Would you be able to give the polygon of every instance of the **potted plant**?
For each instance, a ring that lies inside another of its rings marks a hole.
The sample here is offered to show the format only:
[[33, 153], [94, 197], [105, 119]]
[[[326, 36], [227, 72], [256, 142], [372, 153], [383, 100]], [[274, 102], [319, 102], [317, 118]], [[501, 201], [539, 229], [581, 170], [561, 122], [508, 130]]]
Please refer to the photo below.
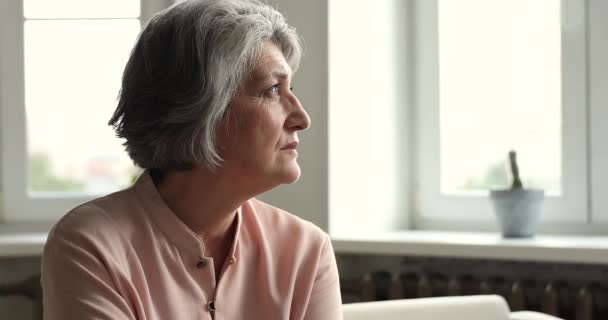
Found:
[[496, 214], [498, 219], [498, 223], [501, 229], [503, 237], [532, 237], [537, 226], [544, 197], [544, 191], [537, 189], [524, 189], [520, 178], [515, 151], [509, 151], [509, 164], [513, 181], [510, 189], [494, 190], [490, 190], [490, 197]]

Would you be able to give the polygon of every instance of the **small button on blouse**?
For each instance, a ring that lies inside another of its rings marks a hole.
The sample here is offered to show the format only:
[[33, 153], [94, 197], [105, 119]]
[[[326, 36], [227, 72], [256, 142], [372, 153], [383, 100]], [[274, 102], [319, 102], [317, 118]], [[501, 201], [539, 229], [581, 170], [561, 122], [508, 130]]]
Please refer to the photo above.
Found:
[[196, 266], [197, 266], [197, 268], [201, 269], [207, 266], [208, 263], [206, 259], [202, 258], [198, 261], [198, 262]]
[[216, 311], [215, 304], [213, 300], [212, 300], [207, 303], [207, 307], [210, 312], [214, 312]]

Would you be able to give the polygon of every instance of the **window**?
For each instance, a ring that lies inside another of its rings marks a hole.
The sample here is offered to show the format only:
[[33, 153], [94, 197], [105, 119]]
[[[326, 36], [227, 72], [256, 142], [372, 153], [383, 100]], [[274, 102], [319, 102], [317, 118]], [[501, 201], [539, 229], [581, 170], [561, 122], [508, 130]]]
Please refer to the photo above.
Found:
[[1, 81], [2, 159], [4, 218], [8, 220], [53, 220], [77, 204], [128, 185], [136, 172], [117, 138], [106, 124], [115, 108], [122, 71], [143, 21], [168, 4], [160, 0], [90, 0], [86, 1], [62, 0], [13, 0], [0, 3], [2, 43], [0, 54], [2, 75]]
[[507, 150], [512, 149], [519, 153], [518, 161], [525, 170], [522, 175], [528, 187], [542, 188], [555, 195], [562, 194], [561, 159], [562, 90], [560, 1], [551, 0], [543, 1], [460, 0], [456, 1], [438, 1], [437, 14], [438, 56], [438, 86], [440, 158], [440, 189], [442, 194], [455, 195], [464, 192], [509, 186], [505, 170]]
[[589, 165], [597, 155], [597, 144], [592, 144], [593, 112], [599, 105], [589, 99], [590, 88], [599, 83], [608, 84], [605, 79], [589, 79], [591, 62], [588, 37], [595, 26], [587, 15], [597, 3], [578, 0], [559, 1], [555, 0], [533, 1], [515, 0], [416, 1], [417, 32], [415, 36], [416, 58], [415, 85], [417, 118], [417, 182], [419, 190], [419, 206], [414, 223], [421, 228], [442, 226], [450, 228], [456, 222], [465, 227], [471, 223], [495, 221], [486, 190], [508, 187], [510, 179], [507, 175], [507, 152], [512, 149], [517, 150], [525, 186], [545, 189], [546, 195], [542, 216], [545, 226], [567, 226], [571, 230], [582, 230], [594, 220], [591, 178], [598, 169]]
[[508, 151], [516, 149], [525, 187], [546, 189], [540, 232], [604, 233], [608, 215], [608, 198], [604, 193], [608, 186], [608, 146], [605, 142], [608, 98], [608, 23], [604, 18], [608, 13], [608, 2], [597, 0], [421, 0], [365, 2], [355, 8], [331, 1], [329, 8], [329, 144], [329, 213], [331, 234], [355, 235], [409, 229], [462, 230], [496, 230], [496, 221], [488, 194], [489, 189], [507, 188], [511, 185], [506, 164]]

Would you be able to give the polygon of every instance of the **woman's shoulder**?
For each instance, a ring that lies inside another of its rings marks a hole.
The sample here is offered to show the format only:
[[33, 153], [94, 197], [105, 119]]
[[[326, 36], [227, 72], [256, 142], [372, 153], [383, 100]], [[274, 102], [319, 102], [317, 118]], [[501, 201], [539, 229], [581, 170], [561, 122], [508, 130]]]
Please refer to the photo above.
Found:
[[311, 286], [316, 278], [317, 270], [325, 270], [328, 265], [335, 264], [330, 238], [321, 228], [284, 210], [252, 198], [244, 205], [241, 232], [245, 241], [241, 242], [242, 251], [253, 257], [264, 257], [263, 259], [273, 264], [283, 272], [301, 272], [309, 277], [299, 285]]
[[298, 238], [306, 239], [310, 243], [311, 241], [321, 245], [329, 236], [318, 226], [287, 211], [269, 204], [257, 199], [253, 198], [246, 203], [243, 207], [244, 223], [248, 220], [254, 220], [253, 222], [268, 233], [283, 238], [288, 235], [291, 239]]
[[56, 245], [66, 242], [77, 242], [83, 244], [108, 247], [115, 247], [120, 240], [122, 231], [126, 226], [124, 220], [129, 218], [124, 213], [126, 210], [124, 208], [128, 198], [127, 191], [121, 191], [87, 202], [76, 207], [71, 210], [58, 220], [54, 225], [48, 235], [47, 244]]

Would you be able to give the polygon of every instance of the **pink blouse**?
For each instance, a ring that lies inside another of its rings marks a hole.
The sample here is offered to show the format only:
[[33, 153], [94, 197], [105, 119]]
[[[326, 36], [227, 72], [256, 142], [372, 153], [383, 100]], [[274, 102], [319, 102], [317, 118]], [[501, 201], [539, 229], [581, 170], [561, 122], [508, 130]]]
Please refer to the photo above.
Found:
[[[164, 203], [148, 174], [143, 174], [133, 187], [77, 207], [62, 218], [51, 231], [44, 249], [42, 266], [43, 312], [45, 320], [128, 320], [245, 319], [249, 320], [296, 319], [342, 319], [338, 273], [334, 253], [328, 235], [317, 227], [286, 212], [253, 198], [242, 205], [237, 215], [237, 230], [226, 262], [218, 262], [205, 255], [205, 246], [201, 239], [176, 217]], [[220, 280], [215, 278], [214, 268], [222, 268]]]

